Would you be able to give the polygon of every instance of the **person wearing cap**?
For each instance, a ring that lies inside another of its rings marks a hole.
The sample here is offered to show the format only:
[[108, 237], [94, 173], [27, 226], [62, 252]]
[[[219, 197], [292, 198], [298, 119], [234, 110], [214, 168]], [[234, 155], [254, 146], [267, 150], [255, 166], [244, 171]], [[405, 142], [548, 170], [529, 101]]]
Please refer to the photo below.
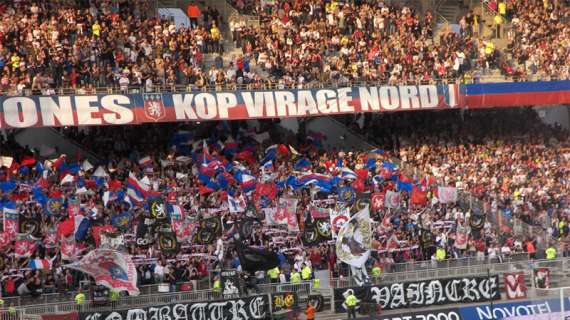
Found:
[[356, 306], [358, 302], [358, 298], [354, 295], [354, 291], [351, 289], [349, 289], [345, 298], [345, 302], [344, 302], [346, 306], [348, 315], [348, 319], [352, 318], [356, 319]]

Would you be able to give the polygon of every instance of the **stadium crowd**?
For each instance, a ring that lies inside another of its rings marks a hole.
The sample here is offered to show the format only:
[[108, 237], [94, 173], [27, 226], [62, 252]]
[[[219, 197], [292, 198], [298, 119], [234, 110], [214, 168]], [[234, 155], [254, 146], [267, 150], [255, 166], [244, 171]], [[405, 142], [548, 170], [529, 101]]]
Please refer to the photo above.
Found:
[[469, 34], [444, 33], [437, 44], [433, 37], [434, 17], [429, 11], [422, 16], [411, 8], [377, 1], [360, 1], [358, 5], [343, 4], [335, 1], [300, 2], [276, 1], [270, 10], [262, 10], [260, 28], [242, 27], [237, 36], [245, 54], [255, 55], [258, 64], [270, 74], [274, 81], [288, 85], [302, 86], [311, 82], [376, 81], [390, 83], [431, 81], [435, 79], [457, 78], [473, 67], [472, 62], [479, 58], [477, 43]]
[[[567, 179], [570, 157], [568, 131], [542, 124], [533, 110], [451, 111], [445, 114], [426, 112], [386, 114], [366, 120], [361, 132], [384, 148], [375, 150], [337, 150], [330, 152], [323, 150], [324, 137], [314, 133], [285, 138], [282, 133], [273, 131], [273, 121], [263, 121], [254, 129], [240, 122], [206, 124], [194, 128], [187, 125], [156, 125], [91, 128], [87, 131], [73, 128], [63, 129], [62, 133], [101, 157], [100, 163], [85, 162], [80, 155], [59, 156], [46, 162], [39, 158], [40, 150], [19, 149], [11, 137], [3, 142], [3, 156], [14, 155], [14, 163], [0, 170], [4, 219], [2, 239], [2, 287], [4, 296], [62, 292], [76, 288], [82, 276], [62, 266], [74, 258], [69, 249], [79, 254], [101, 244], [100, 230], [120, 230], [126, 248], [133, 256], [139, 269], [139, 284], [166, 282], [175, 285], [209, 278], [209, 271], [220, 266], [239, 268], [240, 262], [233, 251], [230, 238], [233, 221], [242, 221], [246, 216], [258, 219], [246, 240], [249, 244], [279, 251], [281, 281], [290, 281], [294, 273], [308, 266], [314, 269], [329, 268], [335, 276], [345, 274], [345, 267], [336, 260], [333, 240], [311, 245], [305, 242], [302, 231], [317, 207], [339, 210], [339, 190], [378, 193], [399, 192], [400, 199], [392, 209], [371, 201], [376, 243], [369, 267], [380, 267], [386, 271], [399, 271], [397, 263], [426, 260], [437, 263], [436, 248], [443, 249], [444, 258], [476, 257], [482, 261], [499, 261], [517, 253], [540, 254], [536, 238], [514, 235], [512, 224], [506, 223], [499, 233], [490, 216], [500, 214], [507, 222], [516, 217], [531, 225], [538, 222], [550, 224], [548, 240], [561, 240], [560, 254], [568, 254], [564, 244], [568, 236], [569, 186]], [[174, 251], [163, 250], [159, 240], [148, 248], [137, 243], [141, 216], [148, 217], [148, 202], [131, 193], [133, 175], [138, 185], [145, 185], [171, 204], [180, 206], [184, 219], [172, 228], [181, 245]], [[269, 226], [267, 216], [282, 197], [298, 199], [296, 210], [301, 232], [288, 232], [288, 226]], [[452, 187], [473, 193], [482, 203], [482, 209], [470, 209], [463, 199], [449, 204], [438, 201], [438, 186]], [[200, 244], [194, 235], [201, 232], [200, 222], [212, 216], [221, 217], [224, 232]], [[330, 188], [323, 184], [302, 183], [304, 175], [310, 172], [335, 177]], [[8, 212], [14, 208], [18, 211], [20, 233], [11, 233], [6, 222]], [[85, 216], [87, 228], [71, 224], [69, 215]], [[473, 216], [481, 217], [482, 212], [488, 213], [479, 223], [473, 223]], [[256, 185], [250, 185], [244, 175], [253, 175]], [[19, 247], [23, 240], [31, 241], [23, 251]], [[244, 203], [240, 205], [231, 202], [228, 194]], [[65, 246], [54, 246], [54, 239], [60, 239]], [[466, 242], [458, 243], [459, 234], [466, 236]], [[260, 282], [269, 275], [257, 274]]]
[[150, 7], [150, 1], [135, 0], [121, 1], [57, 1], [2, 1], [0, 8], [0, 24], [2, 49], [0, 56], [0, 85], [2, 90], [14, 94], [22, 94], [26, 88], [48, 94], [53, 93], [52, 89], [67, 88], [80, 89], [88, 92], [95, 87], [115, 86], [125, 89], [129, 86], [145, 87], [148, 92], [158, 85], [162, 86], [191, 83], [201, 87], [218, 81], [218, 71], [201, 69], [203, 54], [223, 51], [222, 34], [219, 28], [222, 16], [214, 9], [204, 10], [199, 23], [177, 29], [173, 21], [147, 16], [155, 10]]
[[506, 1], [505, 15], [511, 21], [512, 29], [507, 34], [509, 43], [506, 51], [511, 57], [512, 63], [505, 66], [504, 70], [507, 74], [516, 75], [524, 79], [528, 75], [532, 75], [539, 79], [567, 79], [570, 75], [570, 47], [569, 43], [570, 35], [570, 7], [562, 1]]
[[[248, 85], [260, 88], [263, 84], [302, 86], [319, 82], [376, 81], [390, 83], [414, 83], [459, 78], [468, 81], [483, 70], [501, 68], [505, 74], [524, 80], [527, 74], [568, 78], [568, 7], [559, 1], [507, 1], [503, 14], [513, 27], [508, 33], [510, 44], [507, 51], [512, 58], [500, 62], [492, 40], [480, 39], [480, 18], [471, 12], [459, 19], [460, 33], [443, 31], [434, 39], [435, 20], [432, 12], [419, 13], [413, 8], [376, 1], [359, 1], [351, 4], [334, 1], [277, 1], [258, 3], [237, 1], [238, 7], [258, 8], [261, 23], [259, 27], [247, 26], [244, 20], [224, 21], [224, 17], [214, 8], [193, 9], [189, 26], [177, 27], [173, 21], [155, 17], [149, 1], [138, 0], [116, 1], [37, 1], [0, 2], [0, 25], [2, 49], [0, 53], [0, 89], [10, 94], [23, 94], [30, 91], [53, 95], [58, 88], [72, 88], [81, 93], [90, 93], [97, 87], [113, 86], [125, 90], [130, 86], [152, 91], [158, 86], [189, 85], [191, 89], [220, 88], [225, 86]], [[235, 44], [243, 50], [243, 55], [230, 57], [231, 63], [226, 66], [220, 55], [224, 55], [224, 29], [228, 25]], [[211, 68], [204, 60], [204, 54], [217, 53]], [[258, 65], [264, 72], [252, 72], [252, 64]]]

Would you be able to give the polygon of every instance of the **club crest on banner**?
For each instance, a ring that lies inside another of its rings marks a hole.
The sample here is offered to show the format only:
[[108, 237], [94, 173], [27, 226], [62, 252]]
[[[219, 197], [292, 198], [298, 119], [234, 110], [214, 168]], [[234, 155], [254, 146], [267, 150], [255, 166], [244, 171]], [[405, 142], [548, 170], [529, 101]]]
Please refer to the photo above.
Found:
[[167, 218], [167, 214], [166, 207], [163, 201], [159, 200], [154, 200], [149, 202], [150, 211], [152, 217], [158, 220], [163, 220]]
[[162, 94], [157, 93], [153, 94], [143, 94], [145, 116], [149, 119], [155, 121], [155, 122], [165, 118], [166, 114], [166, 110], [162, 98]]
[[527, 288], [525, 282], [525, 277], [524, 272], [518, 272], [516, 273], [508, 273], [504, 274], [504, 282], [506, 294], [507, 298], [511, 300], [514, 299], [519, 299], [526, 298], [527, 294]]
[[546, 289], [550, 288], [550, 272], [549, 268], [537, 268], [533, 270], [533, 271], [535, 287], [538, 288], [542, 289]]

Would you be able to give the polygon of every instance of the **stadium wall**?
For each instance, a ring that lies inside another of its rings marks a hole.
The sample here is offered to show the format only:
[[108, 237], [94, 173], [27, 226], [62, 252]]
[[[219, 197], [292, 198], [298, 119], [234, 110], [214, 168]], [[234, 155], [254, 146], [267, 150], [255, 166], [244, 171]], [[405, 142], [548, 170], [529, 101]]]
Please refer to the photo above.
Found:
[[224, 120], [276, 118], [288, 118], [368, 112], [386, 112], [428, 110], [445, 110], [457, 108], [477, 109], [539, 105], [544, 106], [570, 104], [570, 81], [550, 81], [552, 82], [506, 83], [461, 85], [377, 86], [367, 86], [326, 89], [213, 92], [119, 94], [60, 96], [32, 96], [0, 97], [0, 128], [54, 127], [67, 126], [123, 125], [162, 122]]

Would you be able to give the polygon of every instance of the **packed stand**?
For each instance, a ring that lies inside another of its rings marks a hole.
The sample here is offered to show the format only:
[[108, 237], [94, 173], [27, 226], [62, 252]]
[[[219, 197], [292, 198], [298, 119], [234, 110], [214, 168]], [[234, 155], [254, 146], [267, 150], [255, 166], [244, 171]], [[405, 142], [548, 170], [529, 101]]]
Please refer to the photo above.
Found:
[[358, 81], [377, 81], [391, 83], [427, 82], [460, 77], [467, 70], [473, 67], [472, 62], [478, 58], [477, 42], [466, 33], [462, 35], [451, 33], [444, 34], [436, 45], [433, 38], [434, 17], [429, 11], [422, 17], [412, 8], [386, 4], [381, 1], [361, 1], [356, 4], [346, 4], [336, 1], [318, 1], [310, 3], [299, 1], [275, 1], [273, 6], [268, 7], [260, 13], [261, 29], [243, 27], [236, 42], [243, 48], [245, 54], [253, 55], [261, 67], [267, 71], [276, 83], [301, 87], [313, 82], [320, 83]]
[[[509, 43], [504, 53], [508, 54], [508, 59], [501, 65], [501, 69], [504, 74], [518, 80], [558, 80], [570, 78], [570, 46], [569, 42], [570, 36], [570, 3], [566, 1], [546, 1], [538, 0], [516, 1], [507, 0], [507, 1], [490, 1], [489, 6], [496, 9], [498, 15], [509, 21], [510, 29], [505, 31]], [[502, 25], [495, 22], [496, 27]]]
[[[138, 265], [139, 285], [164, 282], [179, 290], [202, 288], [220, 267], [241, 268], [233, 248], [234, 226], [249, 220], [252, 226], [244, 237], [245, 243], [279, 252], [280, 269], [248, 276], [258, 283], [295, 281], [311, 279], [315, 270], [329, 268], [335, 276], [346, 274], [346, 266], [336, 259], [331, 224], [316, 239], [307, 233], [316, 221], [327, 222], [330, 217], [355, 208], [361, 199], [368, 199], [374, 221], [374, 252], [368, 266], [374, 270], [399, 271], [397, 263], [426, 260], [435, 263], [446, 258], [474, 257], [481, 260], [501, 261], [516, 253], [538, 254], [535, 239], [517, 237], [507, 228], [498, 235], [492, 223], [462, 200], [444, 199], [438, 186], [473, 192], [485, 205], [485, 212], [498, 212], [506, 218], [517, 217], [531, 224], [536, 221], [549, 221], [552, 239], [568, 240], [568, 191], [569, 149], [567, 131], [542, 125], [534, 112], [513, 110], [493, 112], [485, 111], [438, 113], [407, 113], [384, 115], [382, 120], [368, 119], [364, 132], [374, 132], [385, 149], [367, 150], [324, 151], [325, 137], [315, 133], [284, 139], [282, 135], [267, 129], [275, 127], [273, 121], [264, 121], [255, 129], [241, 122], [211, 123], [196, 128], [185, 125], [154, 125], [81, 129], [66, 129], [65, 133], [100, 156], [100, 161], [82, 159], [80, 155], [51, 156], [47, 162], [39, 158], [38, 151], [13, 149], [13, 162], [9, 162], [9, 142], [3, 150], [1, 178], [3, 223], [2, 246], [3, 296], [66, 292], [77, 288], [84, 276], [62, 266], [93, 248], [107, 245], [107, 238], [122, 236], [121, 241]], [[170, 224], [168, 232], [141, 230], [145, 219], [150, 218], [149, 202], [165, 201]], [[295, 218], [282, 224], [275, 221], [282, 199], [294, 199]], [[161, 238], [175, 235], [174, 246], [168, 247]]]
[[0, 25], [2, 49], [0, 53], [0, 89], [10, 94], [36, 93], [53, 94], [60, 88], [76, 89], [78, 93], [92, 93], [98, 87], [115, 87], [125, 91], [133, 86], [154, 92], [158, 86], [189, 85], [200, 88], [219, 83], [235, 83], [240, 74], [249, 71], [235, 66], [233, 75], [225, 70], [204, 70], [202, 57], [207, 53], [223, 53], [223, 37], [220, 28], [222, 17], [215, 9], [207, 8], [198, 12], [199, 17], [191, 20], [190, 26], [177, 27], [173, 21], [155, 18], [154, 2], [145, 0], [109, 1], [71, 1], [67, 0], [45, 1], [0, 1]]

